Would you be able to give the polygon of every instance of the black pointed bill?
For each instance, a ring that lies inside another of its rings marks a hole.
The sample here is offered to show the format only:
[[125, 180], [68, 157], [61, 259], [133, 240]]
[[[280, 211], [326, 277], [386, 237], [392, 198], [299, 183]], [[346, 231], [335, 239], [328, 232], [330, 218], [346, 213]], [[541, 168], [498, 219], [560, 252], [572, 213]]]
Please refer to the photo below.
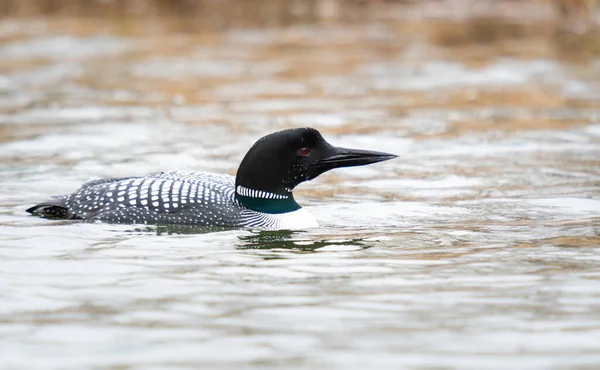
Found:
[[336, 168], [344, 167], [361, 166], [389, 160], [397, 157], [397, 155], [382, 152], [363, 150], [331, 147], [326, 156], [317, 160], [310, 165], [310, 167], [320, 173]]

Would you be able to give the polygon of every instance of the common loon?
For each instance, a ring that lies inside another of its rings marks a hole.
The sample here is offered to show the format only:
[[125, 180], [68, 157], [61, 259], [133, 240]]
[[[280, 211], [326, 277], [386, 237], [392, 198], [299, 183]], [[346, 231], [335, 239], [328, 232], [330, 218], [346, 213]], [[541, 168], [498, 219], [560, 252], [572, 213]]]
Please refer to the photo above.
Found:
[[366, 165], [391, 159], [398, 156], [381, 152], [341, 148], [330, 145], [315, 128], [296, 128], [273, 133], [261, 138], [250, 148], [239, 166], [236, 177], [230, 175], [201, 172], [164, 172], [145, 177], [108, 178], [89, 182], [70, 195], [59, 196], [26, 210], [31, 214], [53, 219], [92, 220], [110, 223], [139, 224], [172, 224], [202, 226], [241, 227], [268, 229], [288, 229], [318, 227], [316, 220], [295, 202], [292, 191], [299, 183], [311, 180], [323, 173], [334, 168]]

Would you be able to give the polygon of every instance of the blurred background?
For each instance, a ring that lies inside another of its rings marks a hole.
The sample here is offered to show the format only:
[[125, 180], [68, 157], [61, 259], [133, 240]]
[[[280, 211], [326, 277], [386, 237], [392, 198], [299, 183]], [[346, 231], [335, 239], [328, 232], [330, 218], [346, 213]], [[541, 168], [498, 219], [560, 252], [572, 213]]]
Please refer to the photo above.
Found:
[[[9, 369], [320, 368], [519, 368], [598, 368], [600, 363], [600, 186], [600, 3], [591, 0], [0, 0], [0, 337], [0, 368]], [[237, 230], [216, 233], [49, 221], [27, 216], [25, 209], [53, 195], [70, 193], [87, 180], [178, 170], [197, 170], [234, 174], [245, 152], [262, 134], [297, 126], [315, 126], [332, 144], [397, 153], [400, 158], [371, 166], [336, 170], [298, 188], [294, 196], [323, 226], [315, 230], [272, 232]]]

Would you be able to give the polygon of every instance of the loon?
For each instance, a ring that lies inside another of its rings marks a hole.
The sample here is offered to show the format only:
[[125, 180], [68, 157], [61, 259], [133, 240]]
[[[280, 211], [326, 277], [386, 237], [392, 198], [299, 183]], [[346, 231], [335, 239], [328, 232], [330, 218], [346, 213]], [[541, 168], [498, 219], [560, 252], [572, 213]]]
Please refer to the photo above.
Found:
[[398, 157], [388, 153], [335, 147], [329, 144], [315, 128], [295, 128], [272, 133], [258, 140], [249, 150], [241, 162], [235, 177], [226, 174], [186, 171], [164, 172], [144, 177], [107, 178], [88, 182], [71, 195], [56, 196], [51, 200], [25, 210], [31, 214], [51, 219], [88, 220], [110, 223], [135, 224], [168, 224], [219, 227], [271, 229], [269, 230], [318, 227], [317, 221], [294, 200], [292, 190], [300, 183], [311, 180], [323, 173], [334, 168], [366, 165]]

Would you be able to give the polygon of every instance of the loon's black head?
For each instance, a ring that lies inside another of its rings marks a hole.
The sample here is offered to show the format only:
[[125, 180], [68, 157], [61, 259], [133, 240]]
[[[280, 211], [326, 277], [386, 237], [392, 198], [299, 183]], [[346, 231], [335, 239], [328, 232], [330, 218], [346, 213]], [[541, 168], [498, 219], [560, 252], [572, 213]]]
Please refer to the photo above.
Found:
[[269, 213], [276, 213], [289, 212], [300, 208], [294, 200], [291, 192], [299, 183], [311, 180], [329, 170], [340, 167], [360, 166], [392, 159], [398, 156], [389, 153], [334, 147], [327, 142], [315, 128], [296, 128], [270, 134], [258, 140], [249, 150], [239, 166], [236, 178], [236, 198], [244, 205], [252, 209]]

